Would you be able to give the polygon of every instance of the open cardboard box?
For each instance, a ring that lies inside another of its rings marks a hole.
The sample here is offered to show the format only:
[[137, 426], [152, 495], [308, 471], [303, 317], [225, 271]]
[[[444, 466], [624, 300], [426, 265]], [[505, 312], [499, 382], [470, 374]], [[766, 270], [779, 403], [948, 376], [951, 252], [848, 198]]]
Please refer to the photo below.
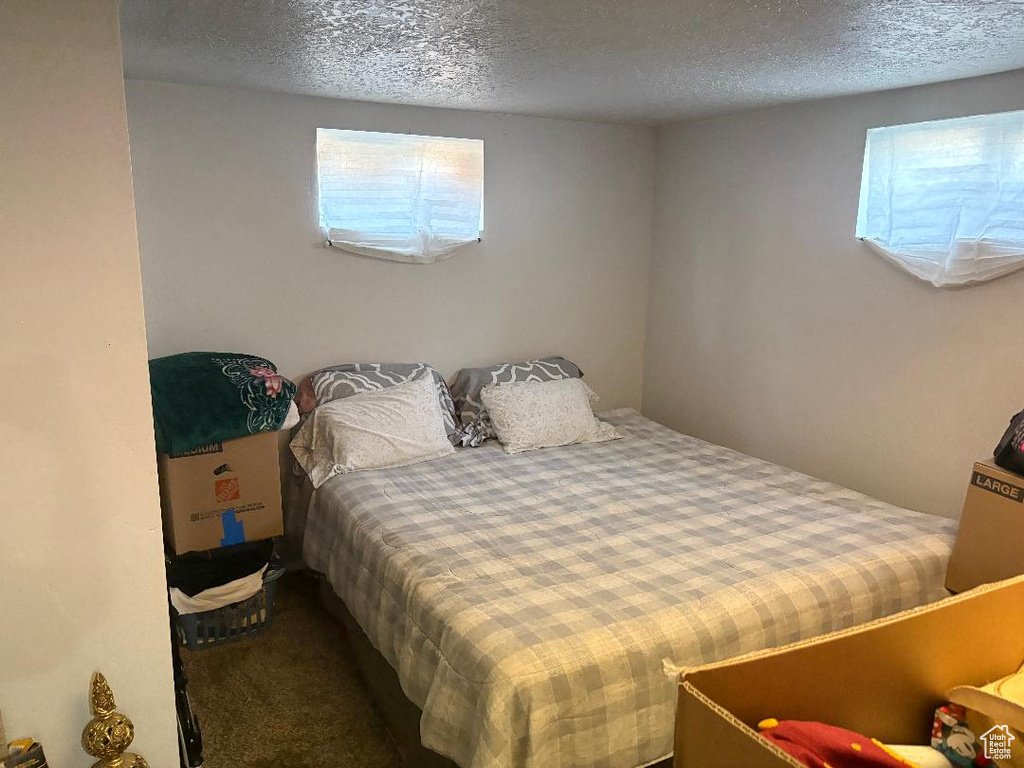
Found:
[[[890, 617], [806, 641], [684, 671], [680, 680], [675, 742], [675, 765], [684, 768], [777, 768], [802, 765], [758, 735], [755, 725], [764, 718], [812, 720], [844, 727], [889, 744], [927, 744], [935, 708], [943, 702], [947, 690], [959, 684], [983, 685], [1018, 670], [1024, 660], [1024, 577], [1017, 577]], [[1018, 757], [1024, 758], [1024, 746], [1015, 746]], [[970, 721], [976, 729], [983, 725]]]

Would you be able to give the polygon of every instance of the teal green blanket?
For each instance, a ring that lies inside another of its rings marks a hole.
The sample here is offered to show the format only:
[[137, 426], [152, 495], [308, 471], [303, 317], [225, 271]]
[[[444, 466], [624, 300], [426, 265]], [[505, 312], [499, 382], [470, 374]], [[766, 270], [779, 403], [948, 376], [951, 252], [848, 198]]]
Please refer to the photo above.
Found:
[[161, 453], [174, 455], [189, 452], [200, 446], [262, 432], [280, 429], [286, 419], [295, 390], [295, 384], [278, 374], [275, 366], [266, 359], [242, 353], [190, 352], [151, 360], [149, 364], [157, 449]]

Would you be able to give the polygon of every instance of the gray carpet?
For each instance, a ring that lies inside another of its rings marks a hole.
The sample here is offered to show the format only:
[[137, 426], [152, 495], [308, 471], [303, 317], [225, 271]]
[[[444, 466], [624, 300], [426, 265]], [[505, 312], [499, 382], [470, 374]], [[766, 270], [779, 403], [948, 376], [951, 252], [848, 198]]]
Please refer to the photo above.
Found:
[[403, 764], [387, 730], [371, 702], [349, 654], [347, 643], [336, 624], [318, 602], [316, 581], [302, 574], [288, 574], [279, 581], [272, 626], [261, 635], [197, 652], [181, 649], [189, 683], [189, 692], [203, 732], [205, 768], [400, 768]]

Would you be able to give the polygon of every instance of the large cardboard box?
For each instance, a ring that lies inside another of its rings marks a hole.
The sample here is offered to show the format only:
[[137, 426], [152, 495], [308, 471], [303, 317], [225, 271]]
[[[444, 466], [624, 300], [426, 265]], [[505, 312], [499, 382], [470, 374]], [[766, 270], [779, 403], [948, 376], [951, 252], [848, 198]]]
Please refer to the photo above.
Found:
[[945, 586], [953, 592], [961, 592], [986, 583], [991, 583], [1024, 574], [1024, 477], [998, 467], [991, 459], [975, 462], [960, 521], [960, 525], [948, 568]]
[[278, 441], [277, 432], [266, 432], [202, 447], [183, 455], [171, 456], [162, 453], [158, 456], [161, 502], [166, 541], [176, 554], [212, 549], [233, 544], [275, 537], [283, 533]]
[[[675, 742], [675, 766], [682, 768], [778, 768], [802, 765], [757, 734], [755, 725], [764, 718], [813, 720], [843, 727], [890, 744], [928, 744], [934, 711], [950, 688], [960, 684], [983, 685], [1016, 671], [1024, 660], [1024, 577], [977, 589], [925, 607], [799, 643], [685, 671], [680, 679]], [[1013, 766], [1024, 764], [1024, 746], [1014, 745]], [[992, 725], [980, 720], [970, 722], [980, 735]]]

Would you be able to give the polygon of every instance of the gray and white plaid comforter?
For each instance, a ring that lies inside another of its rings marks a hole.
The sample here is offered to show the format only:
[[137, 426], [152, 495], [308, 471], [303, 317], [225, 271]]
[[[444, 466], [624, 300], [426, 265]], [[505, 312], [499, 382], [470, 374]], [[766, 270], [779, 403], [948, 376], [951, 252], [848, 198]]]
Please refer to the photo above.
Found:
[[396, 669], [407, 696], [422, 709], [422, 743], [467, 768], [499, 766], [598, 766], [635, 768], [671, 754], [676, 690], [670, 667], [696, 665], [853, 625], [940, 598], [956, 522], [895, 507], [846, 489], [677, 433], [626, 409], [604, 414], [625, 436], [623, 440], [507, 455], [493, 443], [415, 466], [337, 476], [315, 493], [305, 522], [304, 557], [309, 566], [325, 574], [377, 649]]

